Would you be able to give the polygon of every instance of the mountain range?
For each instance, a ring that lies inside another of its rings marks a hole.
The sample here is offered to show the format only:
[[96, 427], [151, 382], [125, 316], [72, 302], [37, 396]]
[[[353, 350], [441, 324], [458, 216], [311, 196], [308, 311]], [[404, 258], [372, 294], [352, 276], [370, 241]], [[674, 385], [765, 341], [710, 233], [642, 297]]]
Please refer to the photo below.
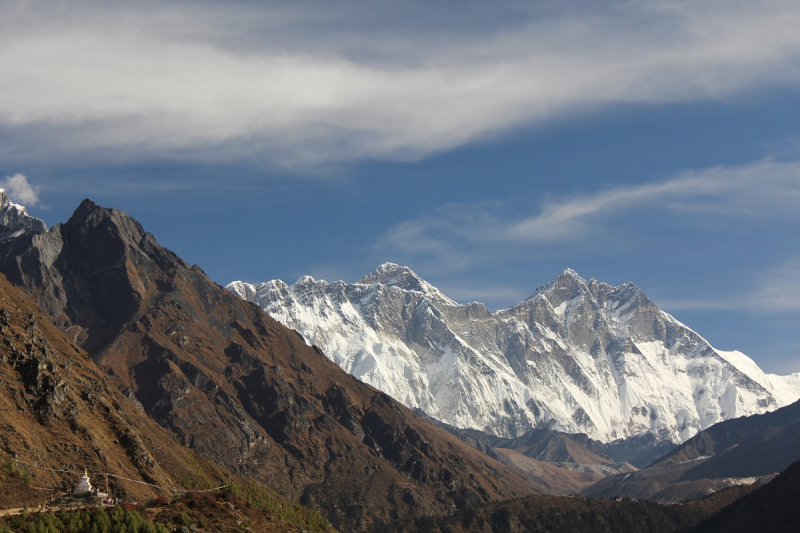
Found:
[[[322, 512], [335, 526], [350, 531], [363, 531], [374, 523], [401, 517], [448, 512], [472, 505], [539, 493], [543, 489], [457, 438], [432, 425], [385, 394], [353, 378], [291, 330], [276, 322], [258, 307], [239, 299], [209, 279], [199, 267], [190, 265], [162, 246], [140, 224], [121, 211], [104, 208], [89, 200], [83, 201], [68, 221], [46, 230], [44, 224], [29, 222], [27, 231], [17, 231], [19, 220], [28, 216], [0, 193], [0, 202], [13, 224], [0, 228], [0, 271], [31, 298], [71, 342], [90, 353], [105, 380], [176, 441], [229, 472], [275, 489], [282, 495]], [[26, 458], [24, 448], [15, 451]]]
[[306, 275], [290, 286], [279, 280], [256, 284], [235, 281], [226, 286], [232, 293], [263, 308], [275, 319], [300, 333], [309, 345], [314, 345], [346, 371], [403, 403], [451, 426], [478, 430], [509, 439], [542, 428], [585, 434], [604, 443], [649, 434], [657, 441], [681, 443], [719, 421], [773, 410], [800, 399], [800, 374], [780, 376], [765, 373], [742, 352], [717, 350], [702, 337], [659, 308], [632, 282], [617, 287], [593, 280], [586, 281], [570, 268], [520, 303], [491, 313], [482, 303], [458, 304], [408, 268], [387, 262], [355, 283], [317, 281]]
[[[37, 484], [65, 484], [64, 471], [112, 472], [114, 492], [139, 499], [170, 491], [229, 484], [245, 488], [284, 512], [271, 526], [328, 531], [327, 522], [295, 501], [317, 510], [345, 531], [430, 529], [434, 516], [459, 517], [460, 530], [483, 531], [482, 505], [493, 530], [506, 523], [523, 532], [533, 520], [549, 522], [562, 510], [580, 509], [579, 529], [595, 516], [616, 525], [659, 518], [658, 531], [687, 527], [755, 486], [722, 493], [712, 502], [669, 509], [534, 495], [582, 493], [599, 495], [638, 494], [667, 501], [699, 496], [734, 485], [766, 481], [798, 457], [798, 403], [786, 406], [797, 391], [797, 376], [767, 376], [743, 354], [714, 350], [702, 338], [661, 311], [634, 286], [611, 287], [568, 271], [516, 306], [492, 313], [480, 304], [458, 305], [407, 268], [387, 263], [354, 285], [302, 279], [292, 288], [278, 282], [256, 286], [237, 283], [225, 289], [166, 249], [127, 214], [84, 200], [67, 222], [49, 229], [0, 191], [0, 426], [0, 462], [5, 473], [16, 463], [33, 472]], [[348, 356], [364, 374], [394, 380], [394, 391], [428, 391], [428, 406], [456, 405], [458, 413], [499, 426], [488, 433], [466, 424], [448, 425], [405, 397], [405, 405], [342, 370]], [[286, 328], [259, 307], [230, 293], [257, 295], [277, 288], [288, 292], [290, 314], [316, 326], [314, 339]], [[690, 386], [698, 415], [697, 431], [674, 434], [663, 408], [684, 405], [686, 390]], [[545, 401], [561, 383], [564, 398], [590, 400], [569, 427]], [[605, 410], [616, 402], [640, 414], [646, 397], [649, 424], [630, 422], [617, 428]], [[7, 503], [22, 495], [34, 502], [38, 489], [13, 477], [2, 481], [15, 493], [0, 497]], [[345, 323], [353, 339], [376, 341], [339, 354]], [[501, 395], [509, 389], [525, 401], [526, 419]], [[699, 409], [719, 415], [704, 430]], [[600, 389], [600, 375], [620, 385], [614, 390]], [[381, 373], [398, 367], [408, 371], [402, 374]], [[448, 376], [466, 380], [441, 383]], [[766, 413], [734, 418], [750, 411]]]

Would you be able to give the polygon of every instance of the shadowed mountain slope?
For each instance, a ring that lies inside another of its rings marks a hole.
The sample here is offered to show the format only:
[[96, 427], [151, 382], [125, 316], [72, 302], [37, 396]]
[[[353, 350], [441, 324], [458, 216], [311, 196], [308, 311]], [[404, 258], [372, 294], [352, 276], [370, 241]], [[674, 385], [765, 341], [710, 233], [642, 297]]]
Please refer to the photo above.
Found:
[[792, 463], [800, 459], [800, 401], [772, 412], [734, 419], [717, 424], [707, 429], [670, 452], [652, 465], [657, 467], [664, 466], [702, 457], [712, 457], [689, 474], [693, 476], [737, 477], [763, 475], [782, 471]]
[[740, 533], [757, 531], [761, 533], [794, 533], [800, 530], [800, 461], [792, 465], [764, 487], [741, 498], [697, 526], [691, 533]]
[[468, 509], [450, 516], [428, 517], [400, 520], [376, 529], [373, 533], [415, 533], [423, 531], [462, 533], [516, 533], [547, 532], [570, 533], [684, 533], [689, 529], [742, 496], [752, 491], [752, 487], [738, 487], [726, 490], [704, 499], [681, 504], [665, 505], [649, 501], [625, 499], [588, 499], [571, 497], [533, 496]]
[[504, 466], [443, 431], [432, 426], [385, 395], [349, 376], [294, 332], [276, 322], [256, 306], [237, 298], [209, 279], [197, 266], [190, 266], [162, 246], [135, 221], [118, 210], [105, 209], [85, 199], [68, 222], [46, 232], [22, 234], [24, 253], [8, 258], [0, 267], [10, 279], [24, 288], [74, 340], [90, 351], [121, 391], [184, 444], [226, 468], [272, 486], [284, 494], [323, 512], [338, 526], [359, 530], [376, 520], [452, 510], [468, 505], [536, 493], [537, 488]]
[[486, 453], [495, 448], [511, 449], [526, 456], [537, 460], [549, 462], [566, 462], [601, 465], [615, 462], [607, 453], [603, 444], [590, 438], [584, 434], [570, 434], [546, 429], [538, 430], [533, 430], [526, 434], [515, 438], [504, 438], [482, 432], [477, 430], [456, 428], [443, 423], [436, 424]]
[[568, 434], [551, 430], [534, 430], [520, 437], [509, 439], [487, 434], [477, 430], [456, 428], [441, 422], [433, 420], [434, 424], [444, 429], [493, 458], [510, 467], [521, 474], [527, 479], [548, 489], [552, 494], [567, 495], [580, 492], [608, 475], [637, 470], [631, 465], [624, 462], [616, 462], [606, 453], [605, 445], [582, 434]]
[[[113, 494], [134, 500], [169, 494], [174, 489], [218, 486], [230, 482], [231, 477], [221, 469], [174, 442], [173, 438], [111, 385], [86, 352], [75, 346], [25, 294], [0, 275], [0, 451], [2, 462], [28, 472], [36, 486], [51, 490], [71, 488], [79, 480], [77, 475], [55, 470], [111, 472], [109, 480]], [[40, 504], [50, 492], [39, 492]], [[103, 482], [95, 477], [95, 484]]]
[[662, 501], [678, 501], [692, 497], [698, 497], [731, 484], [752, 483], [758, 478], [768, 478], [785, 469], [800, 458], [800, 401], [772, 412], [725, 421], [708, 428], [672, 451], [645, 469], [638, 472], [607, 477], [585, 490], [582, 494], [588, 496], [608, 497], [620, 495], [654, 499]]

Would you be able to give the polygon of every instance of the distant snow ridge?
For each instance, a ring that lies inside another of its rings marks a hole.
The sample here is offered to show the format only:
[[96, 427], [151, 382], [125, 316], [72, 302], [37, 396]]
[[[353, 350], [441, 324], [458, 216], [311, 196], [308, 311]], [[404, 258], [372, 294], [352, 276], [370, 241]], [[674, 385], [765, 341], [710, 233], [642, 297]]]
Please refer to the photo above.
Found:
[[651, 431], [659, 440], [683, 441], [720, 420], [769, 411], [791, 403], [800, 398], [800, 374], [781, 376], [764, 374], [744, 353], [716, 351], [707, 341], [653, 304], [640, 289], [630, 283], [617, 287], [582, 278], [570, 268], [522, 302], [491, 314], [482, 303], [459, 305], [405, 267], [387, 263], [354, 284], [319, 282], [306, 275], [291, 286], [279, 280], [255, 285], [237, 281], [227, 285], [229, 291], [264, 308], [271, 316], [299, 333], [349, 373], [407, 405], [454, 426], [477, 429], [505, 437], [518, 436], [537, 426], [585, 434], [606, 442]]
[[24, 206], [11, 202], [6, 193], [5, 189], [0, 188], [0, 229], [0, 242], [16, 238], [25, 233], [42, 233], [47, 231], [46, 224], [40, 219], [29, 216]]

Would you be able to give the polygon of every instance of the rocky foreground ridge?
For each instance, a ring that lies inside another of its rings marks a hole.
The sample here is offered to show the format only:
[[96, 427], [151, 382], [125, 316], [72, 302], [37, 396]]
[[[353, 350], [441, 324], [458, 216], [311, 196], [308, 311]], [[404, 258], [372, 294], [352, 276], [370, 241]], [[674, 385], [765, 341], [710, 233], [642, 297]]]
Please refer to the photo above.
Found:
[[339, 528], [355, 531], [397, 517], [447, 512], [470, 505], [518, 497], [539, 491], [535, 485], [455, 437], [432, 426], [393, 399], [343, 372], [317, 349], [308, 346], [298, 334], [281, 325], [256, 306], [239, 299], [163, 247], [133, 219], [118, 210], [106, 209], [85, 199], [67, 223], [45, 230], [38, 228], [0, 240], [0, 271], [30, 295], [72, 341], [91, 353], [95, 362], [126, 397], [181, 443], [232, 472], [275, 488], [282, 494], [322, 512]]
[[737, 417], [770, 411], [793, 402], [800, 397], [800, 374], [781, 376], [766, 374], [745, 354], [714, 349], [705, 339], [658, 308], [640, 289], [630, 283], [615, 287], [593, 280], [586, 281], [570, 268], [515, 306], [492, 313], [481, 303], [457, 304], [408, 268], [388, 262], [355, 283], [317, 281], [307, 275], [291, 286], [279, 280], [254, 285], [236, 280], [227, 287], [232, 293], [265, 309], [275, 319], [301, 333], [308, 344], [316, 346], [349, 373], [383, 391], [405, 404], [447, 424], [484, 431], [502, 437], [519, 437], [538, 427], [583, 434], [604, 442], [650, 434], [658, 441], [682, 442], [715, 423]]

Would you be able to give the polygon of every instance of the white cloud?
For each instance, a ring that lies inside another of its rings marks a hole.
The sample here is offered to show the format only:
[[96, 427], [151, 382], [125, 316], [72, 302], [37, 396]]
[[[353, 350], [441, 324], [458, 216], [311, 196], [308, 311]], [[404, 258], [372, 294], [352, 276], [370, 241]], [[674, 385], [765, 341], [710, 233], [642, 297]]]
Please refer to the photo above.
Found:
[[6, 176], [0, 186], [6, 190], [10, 199], [21, 204], [28, 206], [37, 206], [40, 202], [39, 193], [40, 187], [31, 185], [25, 175], [20, 173], [18, 173], [8, 176]]
[[136, 2], [132, 4], [72, 3], [45, 4], [26, 2], [0, 8], [0, 127], [13, 133], [2, 154], [8, 158], [45, 149], [55, 157], [91, 152], [108, 158], [154, 155], [199, 159], [266, 158], [287, 166], [314, 165], [365, 158], [412, 160], [519, 127], [618, 102], [656, 103], [713, 99], [764, 86], [797, 86], [800, 82], [800, 6], [792, 2], [623, 2], [604, 5], [536, 4], [528, 11], [514, 3], [495, 6], [505, 17], [483, 17], [478, 4], [473, 17], [412, 3], [401, 9], [380, 10], [366, 3], [280, 7], [262, 4]]

